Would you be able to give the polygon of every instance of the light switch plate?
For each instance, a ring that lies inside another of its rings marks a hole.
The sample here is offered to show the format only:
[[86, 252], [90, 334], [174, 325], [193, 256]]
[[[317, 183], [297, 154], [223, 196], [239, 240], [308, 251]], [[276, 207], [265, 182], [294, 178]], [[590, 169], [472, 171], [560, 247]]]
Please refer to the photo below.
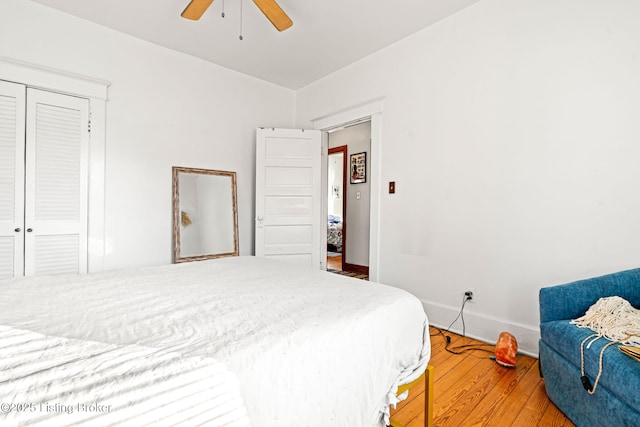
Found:
[[395, 181], [391, 181], [390, 183], [389, 181], [389, 194], [394, 194], [395, 192]]

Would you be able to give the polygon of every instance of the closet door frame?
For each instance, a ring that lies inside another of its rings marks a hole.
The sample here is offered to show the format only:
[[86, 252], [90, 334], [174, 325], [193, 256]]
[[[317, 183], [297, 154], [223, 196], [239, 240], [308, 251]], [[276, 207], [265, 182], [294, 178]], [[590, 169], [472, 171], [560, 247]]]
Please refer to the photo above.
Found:
[[87, 257], [88, 272], [96, 272], [103, 271], [105, 267], [106, 246], [105, 223], [105, 159], [106, 137], [106, 105], [108, 101], [108, 90], [111, 83], [105, 80], [85, 76], [64, 70], [61, 70], [4, 57], [0, 57], [0, 80], [21, 84], [29, 87], [88, 99], [90, 127], [89, 142], [88, 202]]
[[[0, 236], [5, 244], [10, 242], [11, 248], [8, 252], [4, 252], [5, 248], [1, 251], [3, 259], [0, 260], [3, 264], [0, 278], [11, 277], [6, 275], [11, 270], [11, 274], [15, 277], [24, 276], [24, 232], [25, 182], [24, 178], [25, 168], [25, 136], [26, 86], [19, 84], [0, 81], [0, 94], [4, 99], [3, 105], [0, 106], [5, 114], [1, 114], [0, 126], [4, 127], [2, 131], [5, 138], [13, 132], [13, 159], [5, 158], [2, 163], [3, 167], [3, 173], [7, 178], [11, 177], [12, 184], [7, 187], [3, 187], [4, 191], [11, 191], [13, 203], [12, 212], [4, 211], [0, 218]], [[7, 108], [10, 104], [13, 97], [13, 110]], [[5, 148], [9, 138], [2, 142]], [[12, 269], [7, 267], [12, 264]], [[13, 121], [10, 120], [13, 114]], [[11, 124], [12, 129], [7, 125]]]

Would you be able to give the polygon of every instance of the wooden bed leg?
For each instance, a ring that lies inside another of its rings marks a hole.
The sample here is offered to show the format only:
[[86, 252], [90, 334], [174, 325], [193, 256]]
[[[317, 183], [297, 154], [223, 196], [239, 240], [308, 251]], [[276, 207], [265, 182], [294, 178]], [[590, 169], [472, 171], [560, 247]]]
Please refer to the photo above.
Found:
[[434, 368], [432, 365], [428, 365], [426, 369], [425, 376], [425, 398], [424, 421], [424, 427], [433, 427], [433, 403], [434, 395], [433, 391], [434, 383]]

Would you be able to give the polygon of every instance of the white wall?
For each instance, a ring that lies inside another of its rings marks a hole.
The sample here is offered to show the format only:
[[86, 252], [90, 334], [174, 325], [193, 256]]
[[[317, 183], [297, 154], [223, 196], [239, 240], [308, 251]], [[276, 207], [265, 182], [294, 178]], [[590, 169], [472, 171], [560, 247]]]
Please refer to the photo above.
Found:
[[459, 311], [464, 288], [475, 287], [477, 303], [467, 305], [467, 333], [494, 342], [502, 329], [514, 332], [525, 352], [537, 353], [538, 317], [538, 291], [540, 287], [637, 266], [640, 255], [640, 142], [640, 28], [637, 24], [640, 2], [633, 0], [610, 2], [598, 0], [485, 0], [398, 43], [298, 91], [296, 103], [297, 127], [309, 126], [312, 120], [384, 96], [382, 120], [382, 190], [388, 181], [397, 181], [396, 195], [381, 193], [380, 232], [380, 281], [407, 289], [422, 299], [432, 322], [446, 327]]
[[107, 253], [104, 268], [171, 263], [171, 166], [179, 166], [237, 171], [238, 184], [240, 254], [253, 254], [253, 225], [255, 166], [255, 128], [259, 126], [292, 127], [294, 92], [131, 37], [28, 1], [20, 0], [1, 0], [0, 9], [0, 55], [49, 67], [112, 81], [107, 109], [106, 180], [105, 220]]
[[[355, 184], [350, 184], [350, 170], [347, 173], [346, 196], [347, 200], [346, 217], [346, 239], [345, 262], [351, 264], [365, 267], [369, 266], [370, 201], [371, 165], [372, 160], [370, 151], [371, 129], [370, 121], [330, 133], [328, 144], [330, 148], [344, 145], [348, 145], [347, 162], [349, 170], [350, 168], [350, 155], [365, 152], [366, 156], [366, 182]], [[357, 198], [357, 193], [360, 193], [360, 199]]]

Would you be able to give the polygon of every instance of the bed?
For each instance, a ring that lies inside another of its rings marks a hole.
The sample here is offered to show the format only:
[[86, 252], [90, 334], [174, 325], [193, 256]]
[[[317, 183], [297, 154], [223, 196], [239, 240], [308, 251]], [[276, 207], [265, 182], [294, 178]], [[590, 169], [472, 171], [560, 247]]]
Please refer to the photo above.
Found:
[[327, 241], [328, 249], [332, 251], [338, 252], [342, 252], [343, 238], [343, 230], [342, 217], [334, 215], [328, 215], [327, 232]]
[[26, 420], [44, 425], [105, 425], [127, 419], [133, 425], [324, 426], [330, 425], [381, 426], [388, 421], [388, 406], [396, 402], [397, 387], [423, 376], [430, 354], [427, 320], [420, 301], [403, 290], [257, 257], [234, 257], [207, 261], [76, 276], [43, 276], [0, 281], [0, 357], [2, 361], [0, 383], [0, 425], [21, 425]]

